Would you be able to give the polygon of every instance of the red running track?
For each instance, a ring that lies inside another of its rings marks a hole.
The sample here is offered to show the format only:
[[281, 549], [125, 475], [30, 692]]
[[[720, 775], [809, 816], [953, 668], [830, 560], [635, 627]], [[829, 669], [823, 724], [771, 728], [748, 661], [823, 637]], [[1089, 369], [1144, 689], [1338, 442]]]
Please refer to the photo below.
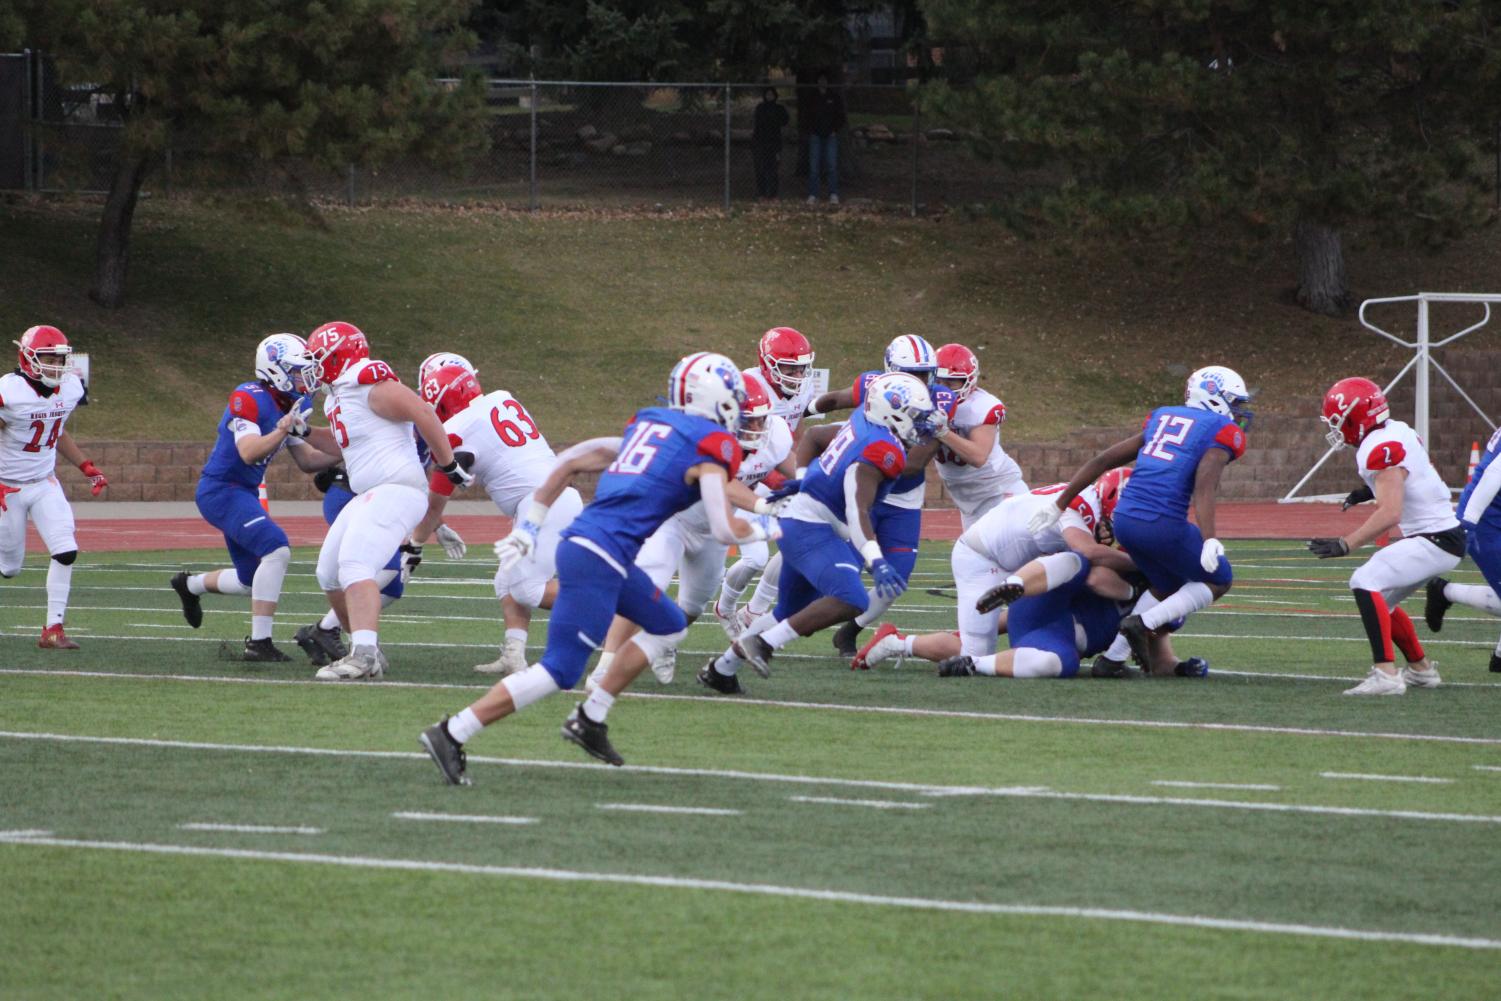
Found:
[[[1344, 534], [1363, 521], [1366, 511], [1341, 512], [1336, 504], [1282, 504], [1268, 503], [1225, 503], [1216, 510], [1220, 538], [1300, 539]], [[165, 518], [161, 519], [86, 519], [77, 521], [78, 542], [83, 552], [141, 552], [168, 549], [220, 549], [223, 536], [198, 518]], [[449, 523], [473, 545], [498, 540], [510, 531], [510, 519], [498, 516], [455, 516]], [[278, 519], [294, 545], [318, 545], [323, 540], [327, 527], [319, 516], [295, 516]], [[923, 539], [953, 541], [960, 532], [960, 520], [957, 510], [941, 509], [923, 512]], [[34, 531], [28, 533], [28, 549], [34, 553], [44, 549]]]

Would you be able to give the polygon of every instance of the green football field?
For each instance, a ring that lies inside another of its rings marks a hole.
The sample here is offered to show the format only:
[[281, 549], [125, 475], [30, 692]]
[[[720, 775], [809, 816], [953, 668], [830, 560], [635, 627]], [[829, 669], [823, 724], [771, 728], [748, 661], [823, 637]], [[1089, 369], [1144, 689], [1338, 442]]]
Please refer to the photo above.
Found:
[[[1342, 697], [1370, 662], [1346, 583], [1353, 561], [1316, 562], [1289, 542], [1233, 542], [1237, 588], [1220, 605], [1193, 618], [1176, 641], [1180, 655], [1209, 658], [1210, 678], [1142, 681], [939, 679], [920, 661], [853, 674], [820, 635], [779, 654], [771, 680], [746, 675], [746, 697], [709, 697], [691, 676], [725, 641], [712, 622], [692, 627], [671, 686], [644, 676], [611, 715], [611, 735], [629, 766], [598, 766], [557, 734], [574, 697], [556, 696], [470, 743], [471, 788], [447, 788], [415, 741], [419, 730], [488, 687], [471, 665], [493, 658], [500, 631], [482, 544], [462, 564], [431, 555], [382, 626], [392, 670], [382, 683], [318, 684], [307, 665], [248, 666], [220, 658], [220, 642], [238, 643], [249, 622], [244, 599], [207, 598], [204, 628], [189, 630], [165, 581], [173, 570], [215, 568], [222, 557], [206, 551], [85, 555], [77, 566], [69, 625], [82, 651], [35, 650], [45, 600], [43, 559], [0, 588], [0, 997], [29, 998], [617, 997], [622, 998], [1495, 998], [1501, 975], [1501, 679], [1486, 668], [1501, 623], [1459, 608], [1429, 645], [1446, 685], [1385, 700]], [[930, 544], [892, 620], [905, 631], [953, 628], [953, 599], [927, 593], [949, 582], [946, 545]], [[307, 550], [298, 550], [277, 630], [280, 641], [322, 611]]]

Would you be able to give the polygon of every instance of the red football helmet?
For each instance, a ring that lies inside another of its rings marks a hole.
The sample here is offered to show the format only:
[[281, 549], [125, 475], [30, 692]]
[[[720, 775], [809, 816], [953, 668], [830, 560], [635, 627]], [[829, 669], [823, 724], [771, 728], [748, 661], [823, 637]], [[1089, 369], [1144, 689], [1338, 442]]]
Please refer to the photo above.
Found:
[[949, 343], [938, 348], [936, 352], [937, 367], [935, 375], [938, 380], [956, 379], [963, 380], [959, 387], [950, 386], [959, 401], [965, 400], [975, 387], [978, 379], [979, 364], [976, 356], [969, 348], [957, 343]]
[[768, 435], [768, 419], [772, 412], [772, 404], [769, 396], [759, 380], [745, 379], [746, 396], [741, 406], [741, 418], [738, 433], [738, 440], [743, 450], [747, 453], [757, 450], [765, 441]]
[[363, 332], [352, 324], [341, 321], [333, 321], [318, 327], [307, 338], [308, 349], [314, 363], [315, 376], [322, 385], [330, 385], [344, 372], [359, 361], [370, 358], [369, 345]]
[[476, 378], [466, 369], [456, 364], [448, 364], [440, 367], [421, 384], [421, 396], [436, 412], [440, 420], [446, 421], [469, 406], [472, 401], [483, 395]]
[[27, 377], [48, 387], [57, 387], [72, 368], [71, 359], [72, 350], [65, 335], [58, 328], [47, 325], [37, 325], [26, 330], [18, 341], [13, 342], [18, 346], [18, 361], [21, 372]]
[[786, 398], [795, 397], [807, 378], [815, 356], [810, 343], [804, 335], [790, 327], [775, 327], [763, 333], [758, 350], [761, 370], [770, 385], [774, 387]]
[[1121, 494], [1132, 473], [1131, 467], [1120, 467], [1108, 471], [1096, 480], [1095, 486], [1101, 502], [1100, 518], [1107, 521], [1112, 518]]
[[1380, 386], [1371, 380], [1359, 377], [1351, 377], [1340, 380], [1330, 387], [1324, 398], [1321, 419], [1329, 428], [1326, 438], [1331, 447], [1358, 446], [1367, 434], [1387, 421], [1390, 415], [1389, 404]]

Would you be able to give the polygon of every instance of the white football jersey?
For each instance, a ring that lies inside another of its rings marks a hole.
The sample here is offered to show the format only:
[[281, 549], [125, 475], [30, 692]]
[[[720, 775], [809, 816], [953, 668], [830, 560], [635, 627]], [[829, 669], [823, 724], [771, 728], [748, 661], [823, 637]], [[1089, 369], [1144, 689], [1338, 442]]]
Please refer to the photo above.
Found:
[[342, 451], [351, 490], [359, 494], [386, 483], [398, 483], [426, 491], [427, 481], [418, 458], [412, 421], [392, 421], [376, 414], [370, 407], [369, 394], [381, 382], [400, 380], [385, 362], [365, 359], [349, 367], [331, 385], [323, 408], [336, 441]]
[[453, 449], [471, 451], [476, 457], [471, 471], [501, 512], [514, 518], [521, 501], [542, 484], [556, 463], [555, 453], [525, 408], [509, 392], [498, 390], [474, 400], [462, 411], [452, 416], [445, 424]]
[[25, 377], [15, 372], [0, 376], [0, 419], [5, 425], [0, 434], [0, 482], [12, 485], [32, 482], [53, 475], [56, 464], [56, 444], [67, 420], [84, 396], [84, 387], [77, 376], [69, 373], [49, 395], [43, 397]]
[[[945, 447], [940, 446], [936, 458], [937, 468], [947, 491], [961, 509], [973, 510], [994, 497], [1025, 492], [1027, 488], [1018, 464], [1002, 448], [998, 431], [995, 443], [984, 465], [972, 466]], [[1005, 420], [1006, 409], [1000, 400], [985, 390], [976, 388], [957, 408], [951, 422], [955, 430], [963, 433], [984, 425], [998, 426]]]
[[1421, 439], [1409, 425], [1397, 420], [1388, 420], [1379, 428], [1368, 433], [1356, 452], [1357, 469], [1362, 480], [1374, 491], [1376, 474], [1397, 465], [1408, 471], [1404, 483], [1403, 505], [1399, 528], [1404, 536], [1443, 531], [1453, 528], [1458, 524], [1450, 499], [1450, 492], [1432, 465]]
[[1093, 484], [1076, 496], [1054, 526], [1035, 536], [1027, 530], [1027, 524], [1041, 503], [1052, 503], [1046, 498], [1062, 491], [1066, 484], [1061, 483], [1039, 488], [1031, 493], [1010, 497], [988, 512], [961, 535], [960, 540], [964, 545], [1009, 572], [1014, 572], [1027, 562], [1040, 556], [1060, 552], [1068, 548], [1061, 533], [1066, 529], [1076, 528], [1093, 536], [1102, 509], [1098, 493]]
[[[790, 455], [793, 447], [792, 435], [786, 421], [774, 414], [767, 421], [768, 434], [762, 446], [754, 451], [745, 453], [736, 476], [737, 480], [752, 488], [761, 482]], [[678, 522], [681, 530], [686, 536], [709, 540], [712, 535], [703, 501], [701, 500], [668, 520]]]
[[771, 384], [759, 367], [752, 367], [742, 371], [743, 378], [748, 382], [754, 380], [761, 385], [771, 402], [773, 415], [778, 416], [785, 420], [790, 431], [795, 433], [812, 402], [814, 391], [812, 378], [805, 379], [797, 395], [789, 398], [783, 396], [779, 388]]

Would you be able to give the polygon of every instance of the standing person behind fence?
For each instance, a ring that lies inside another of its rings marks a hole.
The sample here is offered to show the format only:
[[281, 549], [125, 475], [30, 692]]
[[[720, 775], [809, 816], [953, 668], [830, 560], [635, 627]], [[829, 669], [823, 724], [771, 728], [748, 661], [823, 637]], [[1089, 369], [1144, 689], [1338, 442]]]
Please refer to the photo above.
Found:
[[799, 123], [807, 136], [808, 150], [808, 204], [815, 204], [820, 190], [820, 171], [826, 175], [829, 204], [839, 205], [838, 182], [838, 133], [847, 124], [843, 98], [829, 86], [828, 74], [820, 74], [817, 79], [817, 90], [803, 103], [803, 111], [810, 119]]
[[763, 98], [754, 111], [752, 139], [752, 152], [758, 198], [775, 199], [779, 196], [780, 159], [783, 137], [782, 131], [790, 122], [789, 111], [779, 103], [776, 88], [767, 86], [763, 91]]

